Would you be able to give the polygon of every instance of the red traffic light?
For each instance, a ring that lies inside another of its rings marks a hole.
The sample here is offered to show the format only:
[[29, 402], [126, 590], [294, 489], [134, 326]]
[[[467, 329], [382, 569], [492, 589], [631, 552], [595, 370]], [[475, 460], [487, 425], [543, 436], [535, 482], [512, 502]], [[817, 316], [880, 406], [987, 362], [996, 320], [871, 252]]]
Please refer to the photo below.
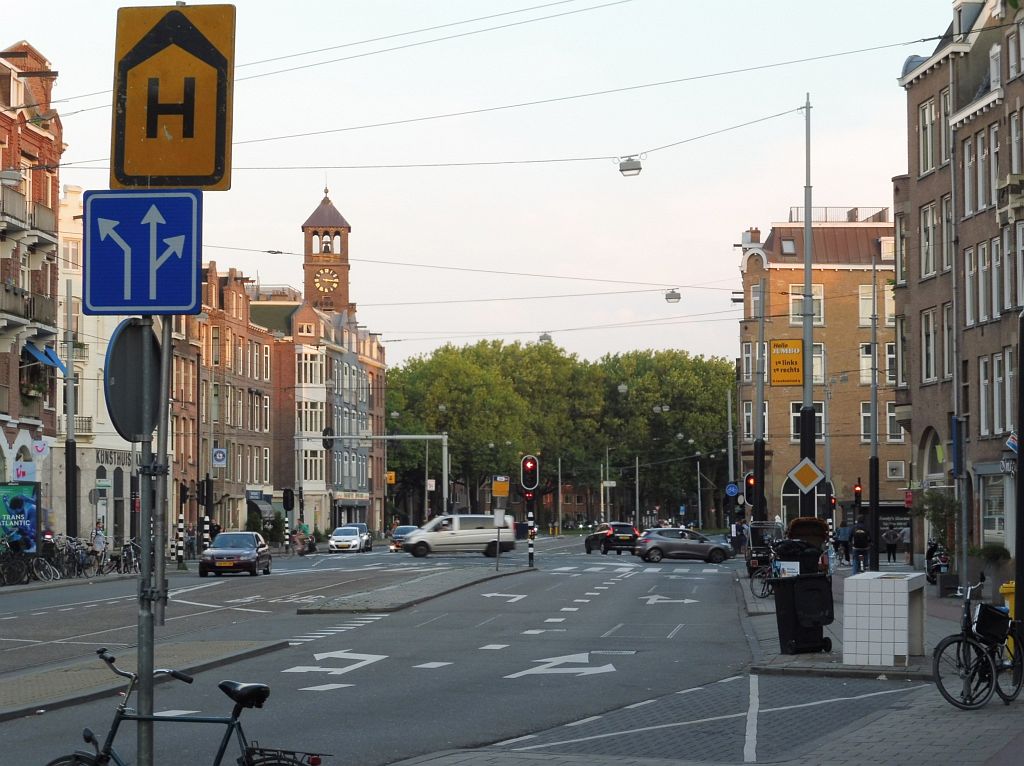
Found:
[[532, 490], [536, 489], [539, 483], [539, 462], [535, 456], [531, 455], [525, 455], [521, 461], [521, 485], [524, 490]]
[[853, 489], [855, 493], [859, 493], [862, 492], [862, 488], [861, 484], [858, 483], [854, 485]]

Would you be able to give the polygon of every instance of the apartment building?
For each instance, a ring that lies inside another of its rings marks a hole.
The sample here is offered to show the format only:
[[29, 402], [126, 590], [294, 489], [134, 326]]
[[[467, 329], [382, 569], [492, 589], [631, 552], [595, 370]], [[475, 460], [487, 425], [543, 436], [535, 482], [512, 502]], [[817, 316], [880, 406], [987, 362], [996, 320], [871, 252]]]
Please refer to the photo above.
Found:
[[[824, 471], [847, 521], [854, 519], [854, 484], [863, 484], [863, 507], [868, 506], [868, 464], [874, 432], [870, 409], [874, 372], [877, 368], [879, 484], [882, 523], [905, 524], [906, 451], [904, 431], [895, 420], [894, 387], [896, 378], [894, 329], [896, 317], [891, 284], [894, 272], [893, 231], [886, 208], [812, 208], [813, 401], [816, 414], [816, 464]], [[768, 517], [787, 521], [799, 515], [799, 490], [787, 474], [800, 462], [799, 415], [803, 400], [802, 383], [773, 373], [768, 351], [774, 341], [788, 341], [792, 349], [803, 339], [804, 265], [804, 209], [791, 207], [788, 220], [774, 224], [763, 242], [759, 228], [752, 228], [742, 234], [740, 271], [742, 275], [744, 316], [740, 323], [740, 357], [738, 363], [738, 410], [740, 426], [740, 473], [753, 470], [757, 359], [761, 311], [764, 316], [764, 403], [762, 420], [766, 442], [766, 473], [764, 487]], [[816, 487], [819, 513], [825, 514], [825, 482]], [[877, 352], [872, 347], [872, 320], [877, 313]]]
[[1024, 175], [1022, 169], [1022, 131], [1024, 91], [1024, 13], [1001, 1], [971, 2], [953, 0], [951, 25], [930, 55], [907, 58], [899, 82], [907, 93], [907, 174], [893, 178], [896, 237], [896, 284], [898, 355], [897, 417], [911, 435], [913, 487], [957, 491], [970, 512], [969, 544], [999, 543], [1013, 552], [1014, 518], [1014, 451], [1008, 446], [1017, 416], [1017, 321], [1024, 302]]

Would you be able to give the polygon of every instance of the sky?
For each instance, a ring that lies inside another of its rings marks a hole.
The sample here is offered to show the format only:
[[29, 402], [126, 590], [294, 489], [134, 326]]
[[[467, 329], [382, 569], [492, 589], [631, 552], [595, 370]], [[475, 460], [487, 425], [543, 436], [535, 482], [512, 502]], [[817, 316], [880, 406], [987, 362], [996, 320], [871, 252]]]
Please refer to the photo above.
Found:
[[[204, 194], [204, 260], [238, 269], [263, 284], [302, 285], [302, 223], [328, 192], [350, 225], [351, 294], [361, 324], [382, 335], [392, 367], [442, 346], [491, 339], [534, 344], [544, 332], [569, 353], [588, 360], [639, 349], [682, 349], [694, 355], [736, 357], [740, 311], [729, 299], [740, 284], [738, 241], [749, 226], [766, 231], [803, 203], [805, 176], [805, 96], [811, 100], [811, 181], [815, 206], [892, 206], [891, 178], [906, 171], [906, 98], [896, 81], [908, 55], [930, 55], [951, 17], [951, 0], [860, 0], [853, 4], [798, 0], [716, 2], [679, 0], [237, 0], [232, 188]], [[0, 46], [27, 39], [60, 72], [53, 92], [67, 143], [60, 183], [107, 189], [117, 2], [56, 0], [25, 4], [4, 18]], [[627, 179], [618, 172], [618, 157], [641, 155], [643, 172]], [[678, 304], [664, 300], [668, 288], [682, 293]]]

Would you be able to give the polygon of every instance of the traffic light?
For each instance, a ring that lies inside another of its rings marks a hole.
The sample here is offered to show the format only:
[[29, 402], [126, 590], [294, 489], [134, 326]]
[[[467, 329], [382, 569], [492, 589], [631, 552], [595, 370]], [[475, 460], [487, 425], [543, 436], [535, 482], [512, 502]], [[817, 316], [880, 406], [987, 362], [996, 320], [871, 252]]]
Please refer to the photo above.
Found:
[[323, 448], [326, 450], [331, 450], [334, 445], [334, 431], [332, 427], [328, 426], [323, 430], [322, 435], [324, 437], [322, 441]]
[[853, 488], [854, 494], [854, 504], [855, 508], [860, 509], [862, 502], [862, 487], [860, 477], [859, 477]]
[[534, 492], [529, 490], [525, 490], [523, 494], [524, 500], [528, 501], [532, 501], [534, 497]]
[[283, 506], [286, 511], [290, 511], [294, 509], [294, 491], [290, 488], [285, 488], [283, 491]]
[[539, 461], [534, 455], [525, 455], [521, 461], [521, 485], [524, 490], [535, 490], [539, 483]]
[[755, 504], [755, 498], [756, 480], [753, 472], [746, 472], [744, 479], [744, 498], [745, 504], [752, 506]]

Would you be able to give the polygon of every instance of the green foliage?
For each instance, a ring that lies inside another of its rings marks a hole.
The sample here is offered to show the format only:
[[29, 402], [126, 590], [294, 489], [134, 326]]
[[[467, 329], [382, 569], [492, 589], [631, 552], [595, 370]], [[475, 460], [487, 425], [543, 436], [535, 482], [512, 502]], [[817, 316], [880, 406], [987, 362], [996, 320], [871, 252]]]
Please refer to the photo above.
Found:
[[1010, 553], [1006, 547], [998, 543], [987, 543], [979, 548], [972, 546], [969, 550], [969, 555], [983, 559], [987, 564], [994, 565], [1011, 558]]
[[955, 552], [953, 542], [955, 531], [955, 524], [960, 515], [960, 501], [951, 493], [941, 490], [927, 490], [919, 494], [915, 493], [914, 503], [910, 510], [911, 514], [925, 518], [933, 528], [933, 532], [937, 541], [947, 548], [951, 555]]
[[263, 528], [262, 517], [259, 511], [251, 510], [247, 514], [245, 528], [246, 531], [263, 533]]
[[264, 524], [264, 533], [270, 543], [278, 545], [283, 544], [286, 532], [286, 520], [281, 513], [275, 513], [273, 519]]

